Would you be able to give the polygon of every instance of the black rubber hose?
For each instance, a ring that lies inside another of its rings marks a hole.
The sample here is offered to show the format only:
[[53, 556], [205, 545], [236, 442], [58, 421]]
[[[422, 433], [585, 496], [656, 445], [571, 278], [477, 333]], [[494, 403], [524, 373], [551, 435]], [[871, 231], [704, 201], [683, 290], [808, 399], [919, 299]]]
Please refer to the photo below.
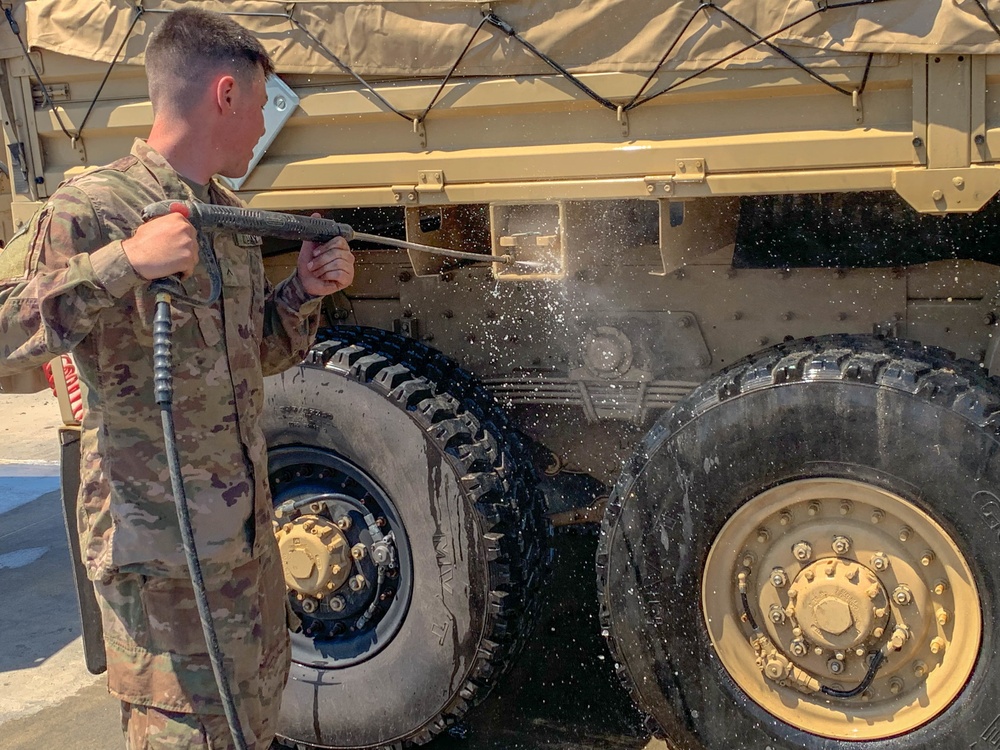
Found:
[[179, 524], [184, 554], [192, 583], [200, 619], [213, 671], [228, 724], [237, 750], [249, 750], [236, 709], [234, 697], [224, 670], [222, 654], [208, 602], [204, 579], [196, 549], [194, 535], [181, 471], [172, 411], [172, 320], [170, 304], [171, 296], [166, 292], [157, 292], [153, 327], [154, 377], [154, 394], [156, 402], [160, 407], [166, 455]]
[[861, 683], [854, 688], [849, 690], [840, 690], [824, 686], [821, 686], [821, 692], [826, 695], [838, 698], [851, 698], [861, 694], [870, 686], [877, 672], [885, 659], [884, 651], [880, 650], [871, 654], [871, 659], [868, 670]]

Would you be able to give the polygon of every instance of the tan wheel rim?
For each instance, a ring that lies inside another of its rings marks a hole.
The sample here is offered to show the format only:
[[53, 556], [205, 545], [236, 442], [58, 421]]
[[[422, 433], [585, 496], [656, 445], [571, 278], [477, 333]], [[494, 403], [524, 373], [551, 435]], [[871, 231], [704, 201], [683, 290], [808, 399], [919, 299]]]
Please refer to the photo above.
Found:
[[[752, 700], [783, 722], [815, 735], [846, 740], [875, 740], [904, 734], [934, 719], [957, 697], [971, 675], [981, 643], [982, 614], [970, 568], [947, 532], [927, 514], [902, 497], [862, 482], [826, 478], [789, 482], [766, 491], [747, 502], [727, 521], [709, 551], [702, 583], [703, 614], [712, 644], [729, 675]], [[852, 698], [832, 697], [818, 691], [819, 686], [848, 692], [861, 684], [867, 675], [870, 653], [881, 648], [887, 655], [868, 688]], [[740, 592], [741, 578], [745, 586], [746, 608]], [[750, 618], [759, 630], [755, 637]]]

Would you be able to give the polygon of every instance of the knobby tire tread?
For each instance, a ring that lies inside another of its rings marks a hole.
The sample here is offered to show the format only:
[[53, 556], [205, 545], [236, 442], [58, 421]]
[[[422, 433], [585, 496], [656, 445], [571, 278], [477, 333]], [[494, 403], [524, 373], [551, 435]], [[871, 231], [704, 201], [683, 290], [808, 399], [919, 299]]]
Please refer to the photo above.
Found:
[[[489, 580], [485, 633], [468, 678], [451, 702], [412, 737], [392, 749], [422, 745], [458, 722], [470, 708], [483, 699], [523, 646], [539, 615], [540, 593], [546, 569], [544, 513], [542, 496], [537, 486], [527, 440], [522, 437], [489, 392], [453, 360], [415, 340], [381, 329], [348, 326], [322, 329], [302, 365], [336, 372], [377, 391], [416, 421], [448, 457], [470, 497], [482, 525]], [[293, 743], [295, 750], [311, 750], [312, 745]]]
[[[621, 515], [623, 502], [652, 455], [665, 440], [709, 410], [730, 399], [750, 393], [791, 383], [812, 381], [849, 382], [901, 391], [951, 411], [1000, 438], [1000, 380], [990, 376], [975, 363], [957, 358], [947, 350], [904, 340], [845, 334], [810, 338], [784, 343], [746, 357], [700, 385], [655, 424], [625, 466], [611, 493], [601, 525], [596, 562], [600, 625], [615, 667], [614, 671], [637, 707], [641, 708], [640, 696], [621, 658], [612, 629], [608, 598], [608, 564], [612, 530]], [[644, 713], [646, 730], [661, 739], [666, 735], [654, 718]]]

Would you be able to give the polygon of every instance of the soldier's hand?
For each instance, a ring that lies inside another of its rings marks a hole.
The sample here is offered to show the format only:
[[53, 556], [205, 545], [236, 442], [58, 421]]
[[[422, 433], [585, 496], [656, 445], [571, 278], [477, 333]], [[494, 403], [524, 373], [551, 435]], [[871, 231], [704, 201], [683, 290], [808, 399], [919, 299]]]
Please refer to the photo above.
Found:
[[[341, 236], [324, 243], [304, 242], [298, 258], [297, 271], [304, 288], [312, 296], [321, 296], [334, 293], [343, 289], [350, 285], [354, 278], [354, 257], [346, 240]], [[313, 217], [320, 217], [319, 213], [314, 213]]]
[[122, 243], [125, 254], [137, 273], [147, 281], [178, 274], [183, 278], [191, 274], [196, 266], [199, 254], [196, 229], [181, 213], [169, 213], [140, 225], [133, 236]]

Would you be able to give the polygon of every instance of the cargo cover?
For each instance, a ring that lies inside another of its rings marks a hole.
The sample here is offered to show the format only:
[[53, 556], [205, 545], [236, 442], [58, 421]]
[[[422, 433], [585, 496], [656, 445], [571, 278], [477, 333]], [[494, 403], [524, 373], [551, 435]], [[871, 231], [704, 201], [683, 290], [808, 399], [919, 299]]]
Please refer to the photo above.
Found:
[[[849, 66], [869, 64], [868, 54], [997, 54], [1000, 50], [1000, 4], [993, 0], [883, 0], [837, 3], [812, 0], [735, 0], [640, 3], [632, 0], [514, 0], [488, 3], [456, 0], [384, 0], [380, 2], [240, 0], [229, 2], [210, 0], [196, 4], [209, 9], [231, 13], [260, 37], [276, 61], [279, 72], [290, 74], [346, 73], [333, 57], [354, 73], [375, 79], [443, 76], [462, 57], [455, 76], [526, 76], [550, 73], [552, 68], [507, 33], [511, 30], [573, 73], [629, 72], [650, 74], [663, 62], [661, 70], [698, 70], [708, 66], [790, 66], [794, 63], [768, 44], [809, 65]], [[195, 4], [176, 0], [27, 0], [14, 11], [26, 28], [27, 42], [31, 47], [104, 62], [113, 60], [121, 47], [119, 62], [142, 64], [145, 37], [167, 11]], [[10, 57], [20, 53], [19, 43], [4, 24], [0, 53]], [[488, 13], [500, 24], [483, 21]]]

